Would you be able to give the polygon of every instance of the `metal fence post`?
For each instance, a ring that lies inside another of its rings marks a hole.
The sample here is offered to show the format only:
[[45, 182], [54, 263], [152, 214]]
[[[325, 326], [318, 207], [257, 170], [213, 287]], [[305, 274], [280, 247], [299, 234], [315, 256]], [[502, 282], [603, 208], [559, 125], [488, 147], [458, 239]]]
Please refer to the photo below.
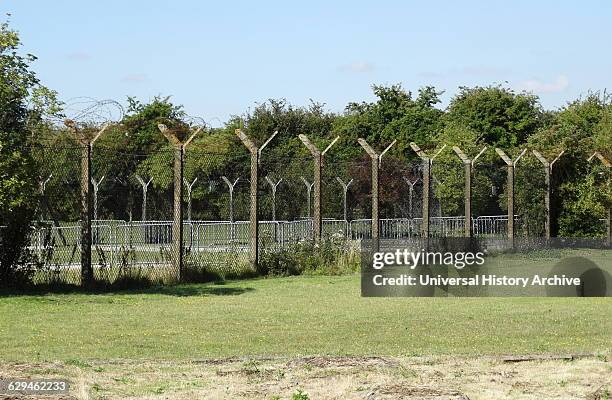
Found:
[[311, 141], [310, 141], [306, 135], [301, 134], [297, 136], [309, 150], [313, 156], [314, 162], [314, 175], [313, 173], [314, 181], [313, 183], [314, 187], [314, 197], [313, 201], [314, 205], [313, 216], [313, 234], [315, 242], [319, 242], [321, 237], [322, 231], [321, 193], [321, 178], [323, 158], [325, 154], [336, 142], [339, 138], [339, 136], [334, 139], [326, 148], [322, 153]]
[[494, 149], [506, 164], [507, 170], [507, 218], [508, 216], [507, 232], [510, 248], [514, 248], [515, 227], [514, 218], [514, 204], [515, 206], [514, 197], [515, 199], [514, 187], [515, 169], [518, 162], [526, 152], [526, 148], [521, 152], [517, 158], [513, 161], [502, 149], [496, 148]]
[[377, 240], [379, 239], [379, 230], [380, 226], [379, 219], [379, 158], [374, 156], [371, 160], [371, 181], [372, 189], [371, 187], [372, 205], [372, 216], [371, 231], [372, 239]]
[[315, 242], [319, 242], [321, 238], [322, 234], [322, 221], [321, 198], [321, 183], [322, 161], [323, 157], [321, 153], [317, 151], [316, 155], [313, 152], [314, 160], [314, 169], [313, 178], [314, 188], [313, 201], [314, 205], [313, 214], [313, 233]]
[[137, 174], [134, 175], [134, 176], [140, 184], [142, 188], [143, 195], [142, 202], [141, 219], [143, 222], [147, 220], [147, 198], [148, 188], [151, 182], [152, 182], [152, 178], [151, 178], [146, 182]]
[[347, 201], [348, 187], [352, 184], [353, 180], [354, 179], [350, 179], [346, 184], [341, 178], [337, 177], [336, 178], [336, 179], [342, 187], [343, 189], [343, 219], [346, 224], [348, 218], [347, 211]]
[[485, 146], [471, 161], [458, 146], [453, 146], [453, 150], [461, 160], [464, 166], [464, 176], [465, 180], [464, 195], [464, 237], [472, 237], [472, 211], [471, 207], [472, 193], [472, 186], [471, 182], [474, 163], [484, 152], [488, 148]]
[[90, 287], [94, 282], [94, 274], [91, 255], [92, 237], [93, 191], [91, 180], [92, 148], [94, 143], [108, 127], [108, 124], [104, 125], [92, 139], [77, 127], [77, 123], [71, 120], [66, 120], [65, 125], [72, 130], [77, 140], [81, 146], [81, 180], [80, 184], [81, 188], [80, 202], [81, 208], [80, 212], [81, 226], [81, 286]]
[[509, 165], [507, 165], [507, 216], [508, 220], [507, 227], [507, 234], [509, 241], [510, 248], [514, 248], [514, 238], [515, 234], [514, 217], [514, 167], [512, 163]]
[[375, 251], [379, 246], [379, 174], [380, 164], [382, 157], [397, 141], [395, 140], [388, 146], [386, 147], [384, 151], [379, 154], [362, 138], [358, 138], [358, 142], [364, 149], [371, 159], [371, 182], [372, 210], [371, 233], [372, 239], [374, 242]]
[[313, 188], [314, 184], [314, 181], [311, 183], [306, 180], [302, 175], [300, 178], [306, 187], [307, 195], [307, 217], [310, 218], [311, 216], [311, 208], [312, 210], [311, 203], [311, 192]]
[[258, 265], [259, 234], [258, 203], [258, 176], [259, 154], [256, 150], [255, 152], [251, 152], [250, 173], [250, 241], [251, 263], [254, 269], [256, 269]]
[[472, 237], [472, 210], [471, 205], [472, 195], [471, 191], [472, 187], [471, 186], [472, 170], [470, 162], [464, 162], [465, 185], [464, 190], [464, 233], [465, 237]]
[[430, 233], [430, 214], [431, 186], [431, 180], [432, 176], [431, 169], [433, 161], [447, 146], [445, 143], [431, 158], [414, 142], [411, 142], [410, 145], [413, 150], [423, 161], [423, 175], [422, 179], [423, 183], [422, 206], [422, 235], [426, 240], [426, 246], [427, 246]]
[[532, 150], [533, 153], [539, 161], [543, 164], [545, 173], [545, 232], [546, 240], [549, 241], [552, 235], [552, 226], [551, 207], [552, 185], [551, 181], [553, 166], [556, 161], [557, 161], [565, 151], [561, 151], [557, 157], [551, 162], [550, 162], [545, 158], [536, 150]]
[[183, 227], [183, 209], [182, 205], [183, 197], [184, 165], [184, 157], [185, 149], [201, 129], [200, 127], [193, 133], [185, 143], [181, 142], [177, 135], [163, 124], [159, 124], [158, 127], [174, 148], [174, 153], [173, 170], [174, 174], [173, 181], [173, 212], [172, 237], [172, 252], [173, 265], [177, 273], [177, 280], [180, 282], [183, 276], [183, 258], [184, 254]]
[[184, 248], [183, 237], [183, 209], [182, 204], [183, 196], [184, 148], [182, 144], [177, 144], [174, 154], [174, 178], [173, 183], [174, 187], [173, 200], [174, 216], [172, 229], [173, 245], [173, 251], [175, 258], [176, 268], [178, 272], [178, 281], [181, 281], [182, 277]]
[[276, 192], [278, 187], [282, 181], [281, 177], [275, 184], [268, 175], [265, 178], [266, 182], [270, 185], [272, 194], [272, 220], [276, 222]]
[[[606, 185], [609, 196], [611, 176], [610, 178], [610, 172], [612, 168], [612, 163], [605, 158], [599, 151], [595, 151], [588, 159], [589, 163], [594, 157], [597, 157], [607, 169], [608, 175], [606, 179]], [[607, 237], [607, 247], [612, 246], [612, 205], [608, 203], [607, 208], [607, 219], [606, 223]]]
[[91, 255], [92, 235], [92, 206], [91, 168], [92, 154], [91, 143], [87, 141], [83, 141], [81, 155], [81, 211], [80, 215], [81, 223], [81, 281], [83, 286], [90, 286], [93, 282], [93, 271]]
[[550, 168], [546, 168], [545, 179], [545, 236], [548, 241], [551, 237], [551, 191], [552, 193], [551, 186], [551, 173]]
[[423, 184], [422, 203], [422, 236], [425, 238], [429, 238], [430, 234], [430, 202], [431, 196], [430, 192], [431, 186], [431, 161], [428, 157], [423, 160], [423, 174], [422, 178]]
[[259, 252], [259, 231], [258, 226], [259, 222], [258, 215], [258, 177], [260, 157], [262, 151], [276, 135], [279, 131], [275, 131], [259, 149], [241, 129], [236, 129], [235, 133], [249, 151], [251, 155], [250, 164], [250, 225], [249, 229], [250, 243], [250, 262], [253, 269], [257, 269]]
[[612, 207], [608, 206], [607, 219], [607, 246], [610, 247], [612, 246]]
[[411, 219], [414, 218], [413, 195], [414, 197], [414, 185], [416, 185], [420, 179], [421, 178], [418, 178], [413, 181], [412, 181], [407, 177], [403, 177], [404, 181], [408, 184], [409, 188], [409, 215]]
[[234, 189], [236, 185], [240, 178], [239, 176], [233, 183], [225, 176], [222, 176], [222, 180], [225, 182], [228, 187], [229, 191], [229, 211], [230, 233], [230, 239], [233, 244], [235, 240], [235, 225], [233, 209], [233, 195]]
[[91, 182], [93, 186], [93, 221], [98, 220], [98, 194], [100, 186], [106, 177], [104, 175], [100, 178], [101, 179], [97, 181], [92, 176]]
[[192, 220], [192, 195], [193, 187], [197, 181], [198, 180], [197, 176], [190, 184], [185, 178], [184, 183], [187, 190], [187, 217], [189, 222], [193, 221]]

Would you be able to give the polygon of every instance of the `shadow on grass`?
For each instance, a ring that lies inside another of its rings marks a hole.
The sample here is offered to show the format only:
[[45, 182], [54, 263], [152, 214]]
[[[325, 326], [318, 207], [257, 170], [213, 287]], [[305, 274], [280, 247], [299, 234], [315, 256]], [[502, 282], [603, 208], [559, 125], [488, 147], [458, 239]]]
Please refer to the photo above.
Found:
[[55, 279], [53, 275], [46, 282], [35, 284], [29, 283], [21, 287], [17, 286], [0, 287], [0, 298], [5, 297], [56, 294], [75, 294], [92, 295], [115, 294], [158, 294], [183, 297], [190, 296], [220, 296], [239, 295], [255, 289], [241, 287], [225, 286], [228, 281], [249, 279], [258, 277], [257, 272], [246, 270], [235, 273], [220, 274], [201, 267], [187, 266], [182, 273], [182, 282], [168, 282], [158, 279], [153, 279], [149, 276], [138, 271], [124, 274], [112, 282], [97, 277], [87, 288], [74, 283], [66, 283], [59, 274]]
[[134, 294], [157, 294], [182, 297], [197, 296], [233, 296], [254, 291], [255, 289], [251, 287], [241, 287], [225, 286], [225, 282], [220, 282], [213, 285], [209, 284], [189, 284], [170, 286], [162, 286], [139, 290], [129, 290], [119, 293]]
[[175, 296], [179, 297], [200, 296], [235, 296], [256, 290], [251, 287], [246, 287], [226, 286], [227, 282], [222, 281], [211, 283], [189, 283], [169, 285], [147, 285], [126, 287], [106, 286], [101, 286], [88, 289], [76, 285], [66, 284], [49, 286], [34, 286], [30, 288], [21, 290], [13, 289], [0, 289], [0, 298], [23, 296], [51, 295], [56, 294], [102, 295], [114, 294], [119, 295], [136, 295], [141, 294]]

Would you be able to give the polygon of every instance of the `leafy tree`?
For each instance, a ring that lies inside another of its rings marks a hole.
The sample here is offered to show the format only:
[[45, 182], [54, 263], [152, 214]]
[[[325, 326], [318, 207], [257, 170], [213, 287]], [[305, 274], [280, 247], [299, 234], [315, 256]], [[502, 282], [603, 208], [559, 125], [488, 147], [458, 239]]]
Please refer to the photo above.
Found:
[[541, 127], [548, 116], [543, 114], [541, 107], [536, 96], [524, 93], [518, 93], [500, 86], [490, 86], [488, 87], [461, 87], [459, 93], [452, 99], [445, 117], [447, 122], [465, 126], [475, 131], [484, 143], [504, 148], [513, 147], [526, 142], [528, 137]]
[[144, 104], [133, 97], [127, 97], [128, 106], [125, 117], [121, 121], [125, 128], [126, 144], [135, 150], [142, 151], [156, 150], [167, 145], [167, 140], [160, 132], [157, 125], [161, 123], [168, 125], [169, 124], [175, 128], [180, 124], [184, 128], [184, 120], [186, 116], [181, 105], [176, 105], [171, 102], [169, 96], [165, 97], [155, 96], [151, 102]]
[[[447, 216], [464, 215], [464, 193], [465, 173], [464, 164], [452, 149], [453, 145], [459, 147], [470, 160], [474, 159], [486, 145], [480, 134], [471, 128], [452, 122], [447, 122], [446, 126], [437, 136], [438, 147], [446, 144], [447, 146], [441, 154], [434, 160], [432, 172], [434, 197], [439, 201], [442, 215]], [[501, 186], [503, 179], [503, 170], [497, 162], [498, 158], [489, 145], [484, 153], [480, 155], [474, 164], [472, 176], [472, 216], [499, 214], [499, 209], [493, 188]]]
[[389, 143], [394, 140], [398, 139], [398, 146], [393, 150], [399, 154], [411, 153], [408, 146], [411, 141], [424, 145], [430, 144], [441, 127], [443, 111], [435, 107], [440, 101], [439, 97], [441, 93], [430, 87], [421, 88], [417, 97], [413, 98], [412, 93], [404, 90], [401, 85], [379, 86], [374, 85], [373, 90], [378, 100], [374, 102], [350, 103], [346, 108], [345, 114], [337, 120], [334, 131], [347, 140], [353, 149], [359, 150], [356, 139], [363, 136], [369, 143]]
[[18, 52], [21, 44], [18, 33], [10, 28], [7, 21], [0, 24], [0, 227], [0, 285], [10, 285], [29, 278], [32, 272], [32, 264], [26, 249], [29, 238], [29, 226], [37, 203], [38, 191], [36, 180], [36, 166], [29, 150], [29, 127], [39, 123], [47, 112], [56, 112], [57, 103], [55, 97], [55, 93], [43, 87], [29, 65], [37, 58], [30, 54], [22, 55]]
[[[312, 182], [312, 159], [310, 154], [298, 138], [297, 134], [304, 133], [320, 147], [326, 146], [333, 138], [332, 130], [336, 115], [325, 111], [324, 105], [314, 102], [305, 107], [295, 107], [289, 104], [284, 99], [276, 100], [272, 99], [256, 106], [252, 111], [240, 117], [233, 117], [223, 129], [213, 131], [208, 135], [197, 138], [188, 152], [188, 166], [190, 175], [196, 173], [201, 181], [216, 182], [215, 189], [211, 190], [205, 186], [200, 186], [194, 197], [202, 205], [205, 198], [209, 210], [213, 210], [215, 218], [228, 219], [229, 190], [220, 178], [225, 174], [231, 181], [240, 178], [234, 194], [235, 202], [235, 219], [244, 219], [248, 217], [248, 181], [250, 174], [249, 153], [235, 135], [235, 129], [240, 128], [258, 145], [262, 145], [275, 130], [279, 132], [263, 153], [260, 168], [260, 207], [263, 219], [271, 219], [272, 200], [270, 187], [265, 180], [266, 175], [275, 182], [282, 178], [277, 193], [277, 219], [292, 219], [307, 215], [305, 188], [301, 178], [303, 176]], [[206, 215], [205, 207], [200, 207], [198, 213], [202, 216]], [[198, 165], [199, 170], [193, 169], [189, 160], [194, 160], [192, 165]], [[329, 155], [340, 148], [336, 145]]]
[[[402, 178], [407, 177], [415, 180], [418, 172], [415, 168], [415, 155], [408, 145], [413, 141], [423, 146], [431, 145], [438, 131], [442, 126], [443, 111], [438, 108], [440, 92], [429, 86], [419, 90], [416, 98], [398, 84], [389, 86], [373, 86], [373, 91], [378, 100], [372, 102], [350, 103], [343, 114], [334, 122], [334, 133], [340, 135], [341, 139], [338, 144], [342, 159], [349, 169], [346, 173], [335, 173], [354, 179], [349, 204], [353, 218], [368, 218], [370, 214], [371, 200], [371, 185], [370, 160], [356, 141], [359, 137], [365, 138], [369, 144], [380, 150], [396, 139], [398, 143], [393, 147], [381, 165], [379, 202], [380, 214], [386, 217], [404, 217], [409, 215], [407, 200], [408, 187]], [[334, 194], [338, 199], [341, 195], [338, 189]]]
[[158, 128], [158, 124], [165, 124], [177, 134], [181, 140], [185, 140], [190, 127], [185, 121], [186, 115], [180, 105], [173, 104], [168, 97], [157, 96], [147, 103], [143, 103], [132, 97], [127, 97], [128, 107], [120, 125], [112, 128], [101, 137], [94, 147], [93, 173], [98, 179], [102, 176], [106, 177], [101, 203], [104, 215], [108, 218], [130, 219], [134, 218], [138, 219], [142, 212], [142, 188], [136, 177], [138, 175], [145, 181], [152, 179], [148, 192], [148, 202], [147, 219], [167, 219], [172, 209], [173, 159], [173, 151], [167, 140]]
[[[553, 213], [553, 233], [565, 236], [591, 236], [603, 233], [603, 225], [598, 220], [605, 217], [605, 210], [612, 201], [612, 196], [608, 185], [609, 173], [597, 160], [589, 164], [587, 157], [597, 150], [603, 153], [610, 160], [612, 145], [612, 127], [611, 123], [612, 105], [608, 96], [592, 93], [584, 98], [572, 102], [557, 113], [550, 127], [541, 129], [529, 138], [529, 146], [540, 151], [549, 158], [553, 158], [562, 150], [566, 151], [555, 165], [553, 173], [553, 183], [554, 193], [551, 206]], [[516, 189], [520, 200], [529, 199], [535, 193], [541, 193], [543, 174], [537, 179], [530, 179]], [[542, 209], [541, 203], [533, 200], [525, 203], [525, 207], [535, 213]], [[535, 167], [540, 171], [542, 166], [534, 163]]]

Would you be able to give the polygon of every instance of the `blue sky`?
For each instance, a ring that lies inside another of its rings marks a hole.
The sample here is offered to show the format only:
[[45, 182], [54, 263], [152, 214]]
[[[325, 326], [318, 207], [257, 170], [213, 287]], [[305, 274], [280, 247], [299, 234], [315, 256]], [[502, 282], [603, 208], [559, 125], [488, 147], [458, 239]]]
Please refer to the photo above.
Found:
[[189, 114], [199, 116], [216, 126], [233, 114], [240, 114], [258, 102], [283, 97], [297, 105], [305, 105], [311, 99], [326, 103], [331, 111], [341, 111], [349, 101], [372, 100], [370, 85], [400, 83], [412, 92], [426, 84], [447, 91], [443, 97], [445, 105], [458, 87], [502, 83], [514, 89], [534, 91], [546, 108], [556, 108], [590, 90], [612, 88], [612, 53], [609, 48], [612, 35], [612, 1], [464, 1], [458, 2], [362, 1], [217, 1], [68, 1], [0, 0], [0, 11], [12, 13], [11, 26], [21, 32], [25, 50], [40, 57], [34, 67], [45, 84], [58, 91], [64, 100], [79, 96], [121, 100], [130, 94], [146, 101], [157, 94], [172, 95], [175, 102], [183, 104]]

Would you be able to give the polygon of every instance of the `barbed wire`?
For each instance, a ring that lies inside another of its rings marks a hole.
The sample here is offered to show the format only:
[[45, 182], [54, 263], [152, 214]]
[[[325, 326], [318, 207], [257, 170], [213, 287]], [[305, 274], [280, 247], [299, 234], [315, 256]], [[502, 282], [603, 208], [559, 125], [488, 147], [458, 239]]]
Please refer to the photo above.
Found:
[[124, 107], [117, 101], [110, 99], [99, 100], [91, 97], [76, 97], [66, 101], [63, 111], [63, 116], [54, 118], [54, 122], [60, 124], [66, 119], [74, 121], [78, 124], [86, 126], [100, 126], [106, 123], [121, 121], [125, 115]]
[[186, 124], [193, 128], [194, 127], [199, 127], [203, 129], [208, 129], [210, 126], [203, 117], [186, 114], [185, 113], [182, 119]]

